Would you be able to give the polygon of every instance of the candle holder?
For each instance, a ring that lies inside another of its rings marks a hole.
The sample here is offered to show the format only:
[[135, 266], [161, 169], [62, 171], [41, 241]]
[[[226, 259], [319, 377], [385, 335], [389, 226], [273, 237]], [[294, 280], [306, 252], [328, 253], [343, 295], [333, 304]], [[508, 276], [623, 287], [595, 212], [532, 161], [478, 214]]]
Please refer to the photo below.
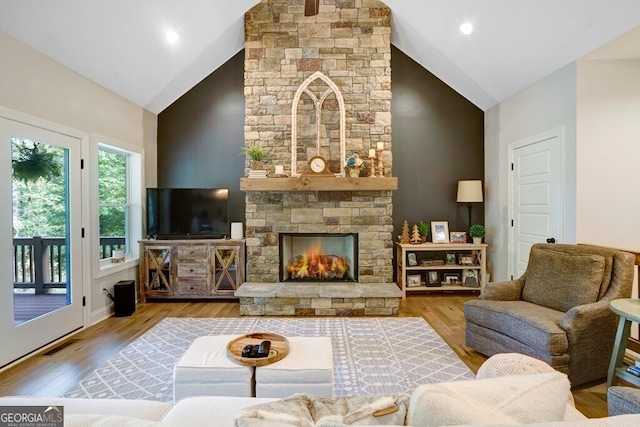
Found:
[[382, 161], [382, 153], [383, 149], [377, 149], [376, 152], [377, 152], [378, 164], [378, 175], [376, 176], [383, 177], [384, 177], [384, 169]]
[[376, 177], [375, 162], [375, 156], [372, 156], [370, 155], [374, 153], [370, 153], [369, 159], [371, 160], [371, 164], [369, 177]]

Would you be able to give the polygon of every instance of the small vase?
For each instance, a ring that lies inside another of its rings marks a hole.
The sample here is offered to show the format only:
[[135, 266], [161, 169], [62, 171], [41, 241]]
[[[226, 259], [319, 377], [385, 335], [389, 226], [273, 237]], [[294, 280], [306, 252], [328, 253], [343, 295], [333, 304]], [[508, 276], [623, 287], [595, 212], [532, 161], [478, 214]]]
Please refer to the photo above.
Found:
[[473, 237], [473, 243], [476, 244], [481, 244], [482, 242], [482, 238], [480, 237]]
[[360, 176], [360, 170], [358, 169], [349, 169], [349, 176], [352, 178], [356, 178]]

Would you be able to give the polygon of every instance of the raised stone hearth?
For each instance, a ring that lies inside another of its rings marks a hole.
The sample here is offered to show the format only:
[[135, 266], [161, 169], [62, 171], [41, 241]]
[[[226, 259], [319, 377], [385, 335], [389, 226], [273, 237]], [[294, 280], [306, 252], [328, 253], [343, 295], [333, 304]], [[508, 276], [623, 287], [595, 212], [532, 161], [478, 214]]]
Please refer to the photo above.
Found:
[[281, 283], [265, 283], [245, 282], [234, 294], [240, 298], [240, 315], [269, 316], [377, 316], [398, 315], [399, 304], [402, 297], [402, 291], [393, 283], [335, 283], [303, 284]]

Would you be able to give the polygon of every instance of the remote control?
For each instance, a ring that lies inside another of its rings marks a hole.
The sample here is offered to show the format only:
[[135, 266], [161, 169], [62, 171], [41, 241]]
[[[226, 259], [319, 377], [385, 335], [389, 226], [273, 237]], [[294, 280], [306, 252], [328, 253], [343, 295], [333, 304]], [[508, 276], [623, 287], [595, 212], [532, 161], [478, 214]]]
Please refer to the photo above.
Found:
[[251, 352], [253, 347], [253, 345], [247, 345], [243, 348], [242, 353], [242, 357], [250, 357]]
[[270, 349], [271, 345], [271, 342], [267, 340], [263, 341], [262, 341], [258, 348], [257, 353], [257, 357], [265, 357], [269, 356]]

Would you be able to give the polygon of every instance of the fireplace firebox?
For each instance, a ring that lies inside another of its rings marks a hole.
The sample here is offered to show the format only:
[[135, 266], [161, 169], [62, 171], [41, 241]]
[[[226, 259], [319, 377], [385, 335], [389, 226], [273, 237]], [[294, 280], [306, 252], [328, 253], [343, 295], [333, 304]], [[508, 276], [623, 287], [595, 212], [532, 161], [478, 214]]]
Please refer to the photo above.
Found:
[[358, 282], [358, 233], [337, 234], [321, 233], [280, 233], [279, 237], [280, 281], [285, 282], [291, 281], [298, 282]]

